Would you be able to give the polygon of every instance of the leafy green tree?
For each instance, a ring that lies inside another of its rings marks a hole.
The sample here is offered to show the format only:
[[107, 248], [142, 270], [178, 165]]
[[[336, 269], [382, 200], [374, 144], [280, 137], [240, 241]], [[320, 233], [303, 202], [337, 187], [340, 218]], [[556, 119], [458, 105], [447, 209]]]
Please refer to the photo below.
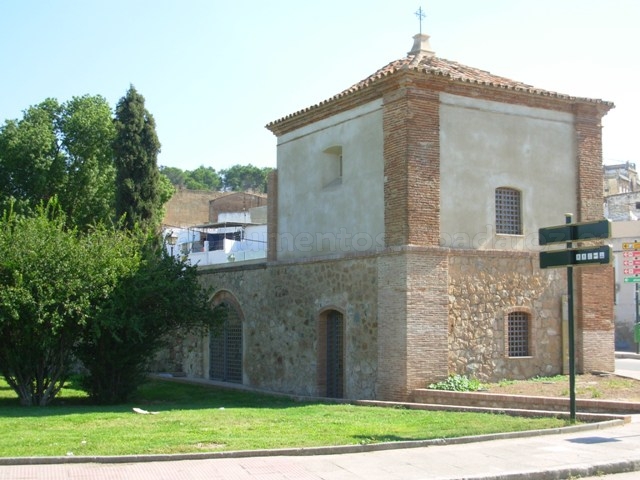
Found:
[[106, 304], [120, 279], [136, 270], [139, 259], [137, 244], [123, 231], [114, 231], [98, 228], [84, 234], [75, 229], [66, 229], [66, 218], [53, 198], [47, 205], [36, 208], [34, 216], [20, 216], [9, 210], [0, 219], [0, 295], [0, 372], [24, 405], [48, 405], [62, 387], [68, 375], [74, 347], [91, 319], [95, 317], [101, 305]]
[[185, 186], [187, 176], [187, 172], [175, 167], [160, 166], [160, 173], [167, 177], [172, 185], [176, 187], [181, 188]]
[[157, 228], [162, 219], [162, 203], [159, 189], [160, 175], [157, 163], [157, 157], [160, 150], [160, 143], [157, 136], [153, 116], [146, 110], [144, 97], [131, 85], [125, 96], [117, 103], [115, 115], [116, 137], [113, 144], [116, 168], [116, 193], [115, 210], [118, 218], [124, 217], [125, 226], [130, 229], [137, 225], [143, 228]]
[[[160, 174], [159, 178], [158, 189], [160, 201], [160, 207], [158, 211], [158, 218], [162, 219], [165, 217], [166, 211], [165, 207], [167, 203], [175, 193], [176, 189], [172, 184], [168, 177], [162, 174]], [[162, 242], [161, 238], [159, 241]]]
[[8, 120], [0, 131], [0, 194], [4, 208], [11, 203], [14, 209], [21, 211], [28, 211], [43, 201], [50, 199], [61, 187], [63, 183], [65, 159], [58, 142], [59, 133], [56, 124], [63, 108], [55, 99], [48, 99], [40, 104], [25, 110], [22, 120]]
[[144, 256], [144, 260], [135, 274], [123, 280], [112, 294], [108, 303], [88, 324], [78, 344], [77, 356], [90, 373], [83, 379], [82, 385], [96, 403], [111, 404], [126, 401], [139, 385], [145, 381], [148, 363], [159, 349], [168, 345], [173, 333], [178, 331], [185, 332], [208, 324], [211, 320], [211, 310], [208, 305], [208, 295], [198, 282], [196, 267], [181, 262], [164, 253], [159, 254], [153, 249], [149, 249]]
[[250, 164], [248, 165], [235, 165], [220, 172], [223, 178], [224, 190], [241, 191], [251, 191], [257, 193], [265, 193], [267, 190], [267, 181], [269, 173], [274, 169], [268, 167], [260, 168]]
[[104, 98], [96, 96], [75, 97], [64, 105], [64, 109], [59, 120], [59, 127], [62, 134], [61, 144], [66, 154], [66, 166], [64, 187], [57, 194], [71, 223], [82, 227], [112, 220], [114, 213], [115, 189], [115, 170], [113, 159], [112, 143], [115, 136], [115, 127], [113, 123], [111, 109]]
[[186, 172], [186, 187], [191, 190], [203, 190], [218, 191], [222, 186], [222, 180], [219, 174], [211, 167], [200, 166], [195, 170]]
[[16, 212], [29, 212], [42, 202], [46, 202], [54, 196], [58, 197], [60, 206], [66, 214], [69, 222], [84, 228], [88, 225], [112, 219], [113, 213], [115, 171], [113, 165], [111, 146], [115, 132], [111, 116], [111, 110], [104, 97], [88, 96], [76, 97], [62, 105], [53, 99], [48, 99], [38, 105], [27, 108], [21, 120], [8, 120], [0, 129], [0, 207], [5, 208], [11, 203]]

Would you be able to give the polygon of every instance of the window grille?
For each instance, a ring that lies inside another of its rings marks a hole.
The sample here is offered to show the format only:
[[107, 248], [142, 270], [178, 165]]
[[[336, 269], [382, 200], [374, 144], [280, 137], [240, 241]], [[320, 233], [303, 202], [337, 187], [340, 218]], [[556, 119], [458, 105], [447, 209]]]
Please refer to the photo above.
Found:
[[327, 383], [327, 397], [334, 398], [343, 398], [344, 370], [344, 347], [343, 343], [344, 331], [344, 322], [343, 315], [337, 311], [331, 311], [327, 317], [327, 350], [326, 354], [327, 364], [327, 371], [326, 375]]
[[508, 357], [519, 357], [530, 356], [529, 349], [529, 315], [525, 312], [514, 312], [509, 313], [507, 321], [508, 325], [507, 331], [508, 341]]
[[317, 371], [318, 395], [333, 398], [344, 398], [345, 368], [344, 360], [345, 350], [345, 345], [344, 341], [345, 327], [344, 317], [341, 312], [334, 310], [330, 310], [325, 312], [320, 316], [318, 326], [318, 356]]
[[521, 218], [521, 196], [519, 191], [511, 188], [497, 188], [495, 191], [496, 233], [501, 234], [522, 235]]
[[242, 325], [239, 314], [235, 308], [227, 303], [223, 303], [215, 308], [223, 314], [223, 324], [218, 328], [213, 329], [210, 335], [210, 379], [242, 384]]

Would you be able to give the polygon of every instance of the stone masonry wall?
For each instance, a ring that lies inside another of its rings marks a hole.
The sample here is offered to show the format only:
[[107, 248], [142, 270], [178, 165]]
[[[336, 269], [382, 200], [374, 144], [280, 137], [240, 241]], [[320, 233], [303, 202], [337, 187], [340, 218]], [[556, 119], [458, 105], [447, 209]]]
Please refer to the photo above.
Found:
[[[257, 388], [301, 395], [317, 395], [318, 327], [321, 312], [331, 307], [343, 313], [345, 322], [345, 398], [376, 398], [378, 319], [376, 298], [377, 286], [377, 261], [374, 256], [339, 260], [321, 260], [293, 264], [261, 265], [254, 268], [241, 267], [221, 268], [202, 271], [202, 283], [218, 292], [229, 292], [241, 306], [244, 317], [243, 332], [244, 353], [243, 357], [244, 383]], [[192, 376], [196, 372], [185, 372]]]
[[[519, 252], [475, 251], [462, 251], [450, 256], [449, 263], [449, 367], [451, 374], [467, 375], [485, 381], [528, 378], [538, 375], [552, 375], [562, 373], [562, 295], [566, 293], [566, 269], [539, 270], [537, 253]], [[511, 358], [507, 356], [506, 341], [506, 315], [517, 310], [525, 311], [531, 315], [530, 332], [530, 357]]]
[[[243, 327], [243, 384], [257, 388], [294, 394], [315, 396], [321, 394], [318, 375], [318, 331], [322, 314], [329, 308], [343, 312], [345, 323], [345, 398], [396, 400], [408, 398], [413, 390], [455, 373], [489, 381], [563, 373], [563, 342], [562, 297], [566, 292], [566, 269], [539, 270], [537, 253], [446, 249], [435, 247], [393, 248], [383, 254], [282, 264], [263, 264], [204, 269], [200, 273], [203, 284], [212, 289], [212, 303], [221, 296], [232, 297], [242, 309]], [[164, 359], [172, 369], [194, 377], [208, 377], [208, 337], [185, 336], [178, 339], [179, 352], [165, 354]], [[530, 356], [514, 358], [507, 355], [506, 318], [509, 313], [520, 310], [530, 314]]]

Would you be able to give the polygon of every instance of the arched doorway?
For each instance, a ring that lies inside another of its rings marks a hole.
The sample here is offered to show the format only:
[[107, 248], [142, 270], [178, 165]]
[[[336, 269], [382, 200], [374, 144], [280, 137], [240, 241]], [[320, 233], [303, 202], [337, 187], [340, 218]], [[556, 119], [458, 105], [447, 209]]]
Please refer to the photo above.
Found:
[[235, 300], [229, 293], [220, 297], [214, 303], [214, 310], [215, 324], [210, 328], [209, 343], [209, 379], [235, 383], [242, 383], [243, 363], [243, 350], [242, 317], [241, 311]]
[[344, 398], [344, 393], [345, 374], [344, 361], [345, 352], [344, 345], [344, 316], [340, 311], [332, 309], [322, 313], [319, 320], [318, 339], [318, 370], [317, 374], [319, 395], [331, 398]]

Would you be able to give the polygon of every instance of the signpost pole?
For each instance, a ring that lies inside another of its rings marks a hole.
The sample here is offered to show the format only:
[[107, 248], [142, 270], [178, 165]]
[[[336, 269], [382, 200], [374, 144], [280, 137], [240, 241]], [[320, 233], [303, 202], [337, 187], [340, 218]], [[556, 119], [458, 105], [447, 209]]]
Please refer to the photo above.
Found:
[[[575, 423], [576, 419], [576, 392], [575, 385], [576, 381], [575, 376], [575, 356], [574, 333], [574, 317], [573, 284], [573, 266], [567, 266], [567, 284], [568, 306], [568, 336], [569, 364], [569, 378], [570, 400], [570, 419], [571, 423]], [[565, 214], [565, 223], [570, 224], [572, 220], [572, 214]], [[572, 248], [572, 242], [568, 240], [567, 245], [568, 250]]]
[[[576, 377], [574, 306], [573, 266], [582, 268], [591, 265], [610, 265], [613, 256], [611, 246], [603, 245], [596, 247], [579, 247], [573, 248], [573, 242], [587, 241], [611, 238], [611, 222], [606, 219], [595, 221], [572, 224], [572, 214], [566, 213], [564, 225], [546, 227], [538, 229], [539, 246], [565, 242], [566, 250], [541, 251], [539, 256], [540, 268], [567, 267], [568, 329], [568, 356], [570, 400], [570, 423], [576, 423]], [[627, 270], [635, 276], [624, 281], [640, 282], [640, 269], [631, 268]], [[623, 249], [635, 248], [640, 251], [640, 241], [632, 244], [623, 244]], [[635, 265], [632, 260], [631, 265]]]

